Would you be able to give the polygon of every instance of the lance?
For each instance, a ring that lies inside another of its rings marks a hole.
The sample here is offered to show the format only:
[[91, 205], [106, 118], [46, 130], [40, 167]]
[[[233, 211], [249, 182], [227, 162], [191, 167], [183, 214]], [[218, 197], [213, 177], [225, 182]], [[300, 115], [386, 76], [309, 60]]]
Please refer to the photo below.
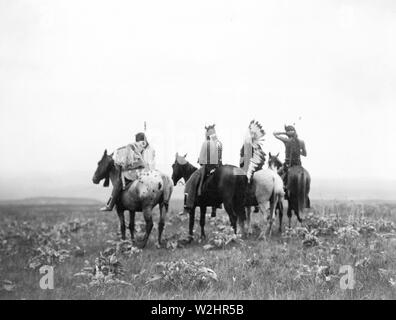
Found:
[[147, 129], [147, 125], [145, 120], [144, 123], [144, 131], [145, 141], [147, 145], [147, 135], [146, 133]]

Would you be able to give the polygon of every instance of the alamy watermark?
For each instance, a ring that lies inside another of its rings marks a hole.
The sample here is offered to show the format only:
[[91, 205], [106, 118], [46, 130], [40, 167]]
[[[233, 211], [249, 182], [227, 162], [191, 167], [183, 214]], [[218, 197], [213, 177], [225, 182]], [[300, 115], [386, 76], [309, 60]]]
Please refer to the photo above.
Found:
[[346, 289], [353, 290], [355, 285], [355, 281], [354, 270], [352, 266], [348, 265], [344, 265], [340, 267], [339, 273], [344, 275], [340, 278], [340, 288], [343, 290], [348, 290]]
[[46, 290], [50, 289], [50, 290], [54, 289], [54, 270], [53, 266], [49, 266], [45, 265], [46, 266], [42, 266], [39, 270], [40, 274], [44, 274], [41, 278], [39, 284], [41, 289]]

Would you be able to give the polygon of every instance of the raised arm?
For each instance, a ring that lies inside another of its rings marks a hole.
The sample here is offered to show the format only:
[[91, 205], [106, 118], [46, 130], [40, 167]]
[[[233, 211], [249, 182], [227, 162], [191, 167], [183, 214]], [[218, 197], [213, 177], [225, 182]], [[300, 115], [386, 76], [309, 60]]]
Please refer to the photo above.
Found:
[[283, 142], [288, 142], [289, 140], [288, 138], [284, 137], [286, 134], [285, 132], [274, 132], [273, 134], [276, 139], [277, 137], [277, 139], [282, 141]]

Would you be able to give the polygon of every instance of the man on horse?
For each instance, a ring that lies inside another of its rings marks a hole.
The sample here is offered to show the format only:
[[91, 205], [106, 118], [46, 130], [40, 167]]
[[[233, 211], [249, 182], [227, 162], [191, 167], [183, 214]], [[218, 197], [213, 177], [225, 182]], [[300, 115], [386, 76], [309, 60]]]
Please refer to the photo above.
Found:
[[222, 164], [222, 143], [218, 140], [217, 135], [215, 129], [215, 125], [212, 125], [204, 128], [206, 129], [205, 136], [205, 140], [202, 145], [199, 157], [198, 162], [201, 166], [200, 171], [200, 181], [198, 189], [198, 196], [200, 196], [202, 192], [202, 187], [205, 180], [208, 175]]
[[[243, 169], [245, 173], [247, 173], [251, 160], [253, 157], [254, 152], [254, 148], [252, 142], [250, 131], [244, 142], [240, 151], [240, 168], [242, 168]], [[259, 207], [255, 205], [254, 210], [255, 213], [259, 212]], [[257, 167], [262, 167], [262, 164]], [[256, 151], [257, 154], [260, 151]], [[264, 156], [265, 158], [265, 153]]]
[[[266, 155], [264, 151], [264, 140], [265, 132], [261, 125], [258, 121], [252, 120], [249, 126], [249, 132], [251, 143], [252, 149], [252, 155], [248, 164], [246, 173], [248, 178], [248, 183], [250, 183], [252, 179], [254, 173], [262, 168], [265, 162]], [[248, 146], [248, 148], [244, 150], [244, 155], [250, 151]], [[246, 142], [245, 144], [244, 148], [246, 146]], [[244, 164], [246, 165], [246, 161]]]
[[155, 151], [153, 147], [148, 142], [145, 133], [141, 132], [137, 134], [136, 133], [135, 139], [136, 143], [138, 143], [142, 149], [142, 153], [143, 159], [146, 164], [146, 168], [150, 169], [151, 170], [155, 170]]
[[[285, 161], [283, 167], [279, 173], [282, 177], [284, 182], [285, 190], [287, 185], [288, 171], [290, 167], [297, 166], [301, 166], [301, 155], [306, 157], [307, 155], [305, 144], [303, 140], [299, 139], [296, 130], [294, 126], [290, 125], [286, 126], [285, 124], [285, 132], [273, 132], [274, 136], [285, 144]], [[287, 189], [285, 194], [286, 200], [288, 196]]]
[[154, 169], [155, 165], [155, 152], [148, 143], [144, 133], [139, 133], [135, 135], [135, 142], [127, 145], [116, 150], [114, 157], [114, 163], [118, 173], [117, 178], [113, 183], [113, 187], [112, 194], [108, 201], [106, 206], [100, 209], [100, 211], [112, 211], [121, 193], [125, 189], [127, 182], [132, 182], [138, 178], [138, 172], [146, 168], [149, 169]]
[[[203, 142], [198, 160], [198, 162], [201, 166], [191, 177], [186, 185], [186, 189], [185, 191], [187, 196], [185, 200], [185, 212], [193, 208], [194, 208], [196, 196], [201, 196], [202, 192], [202, 187], [207, 176], [222, 164], [222, 143], [218, 140], [215, 129], [215, 125], [212, 125], [204, 128], [206, 129], [205, 136], [205, 141]], [[213, 206], [212, 211], [212, 217], [216, 216], [215, 215], [215, 209]]]

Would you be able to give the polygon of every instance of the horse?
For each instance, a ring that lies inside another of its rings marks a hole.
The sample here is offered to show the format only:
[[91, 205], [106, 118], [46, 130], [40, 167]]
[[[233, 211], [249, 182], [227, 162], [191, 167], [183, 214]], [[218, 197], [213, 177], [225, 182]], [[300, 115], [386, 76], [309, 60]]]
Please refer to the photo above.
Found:
[[[172, 166], [173, 171], [172, 175], [172, 179], [175, 187], [181, 178], [183, 178], [185, 182], [187, 182], [193, 173], [198, 170], [196, 167], [191, 164], [186, 160], [187, 154], [183, 155], [185, 156], [180, 156], [177, 152], [176, 155], [175, 162]], [[216, 217], [216, 207], [212, 207], [212, 211], [211, 216], [212, 218]], [[201, 206], [200, 210], [204, 210], [206, 215], [206, 207], [202, 208]]]
[[[300, 215], [302, 214], [305, 208], [310, 208], [310, 201], [309, 196], [311, 179], [310, 175], [306, 169], [301, 166], [293, 166], [288, 169], [287, 176], [286, 187], [288, 195], [287, 199], [288, 201], [288, 207], [287, 214], [289, 221], [288, 225], [290, 229], [291, 227], [292, 212], [293, 210], [299, 222], [302, 224], [303, 221]], [[282, 168], [283, 165], [277, 157], [273, 160], [281, 164]]]
[[310, 175], [306, 169], [301, 166], [293, 166], [288, 169], [287, 178], [288, 206], [287, 215], [289, 219], [289, 229], [291, 226], [292, 210], [294, 212], [299, 222], [302, 224], [303, 221], [300, 215], [302, 214], [305, 208], [310, 208], [310, 201], [309, 196], [311, 179]]
[[[200, 216], [201, 240], [206, 238], [204, 229], [205, 225], [206, 211], [207, 206], [215, 207], [222, 203], [229, 216], [230, 222], [236, 235], [237, 231], [237, 221], [244, 235], [245, 231], [244, 224], [246, 217], [244, 207], [247, 185], [247, 178], [243, 170], [231, 165], [221, 165], [208, 177], [203, 185], [201, 196], [196, 198], [194, 207], [189, 211], [189, 238], [188, 242], [191, 242], [193, 238], [193, 232], [195, 217], [195, 208], [200, 206]], [[173, 172], [172, 179], [175, 184], [182, 177], [187, 178], [188, 174], [190, 176], [187, 180], [186, 185], [199, 173], [196, 168], [189, 163], [184, 157], [177, 156], [175, 162], [172, 166]]]
[[[146, 228], [141, 247], [144, 248], [146, 245], [153, 226], [153, 209], [158, 203], [160, 214], [158, 225], [158, 240], [157, 247], [161, 247], [161, 239], [165, 224], [166, 216], [169, 209], [169, 203], [173, 190], [173, 185], [169, 177], [156, 170], [141, 169], [138, 173], [138, 178], [128, 185], [121, 194], [116, 204], [116, 209], [119, 220], [122, 239], [126, 240], [126, 228], [125, 224], [124, 211], [128, 210], [130, 214], [130, 219], [129, 228], [132, 242], [134, 242], [135, 220], [135, 212], [142, 212], [146, 223]], [[106, 149], [92, 178], [93, 184], [99, 184], [102, 179], [105, 179], [104, 187], [108, 185], [109, 180], [114, 181], [120, 173], [114, 163], [113, 154], [108, 155]]]
[[272, 226], [274, 222], [277, 208], [279, 212], [279, 233], [283, 232], [282, 231], [283, 205], [284, 192], [283, 187], [283, 182], [277, 171], [283, 165], [276, 156], [269, 154], [268, 168], [259, 170], [255, 172], [252, 179], [252, 183], [248, 189], [247, 201], [245, 205], [247, 213], [247, 222], [249, 233], [251, 233], [251, 207], [258, 204], [260, 212], [264, 215], [268, 201], [270, 204], [270, 210], [268, 218], [269, 221], [269, 225], [266, 232], [270, 235], [272, 234]]

